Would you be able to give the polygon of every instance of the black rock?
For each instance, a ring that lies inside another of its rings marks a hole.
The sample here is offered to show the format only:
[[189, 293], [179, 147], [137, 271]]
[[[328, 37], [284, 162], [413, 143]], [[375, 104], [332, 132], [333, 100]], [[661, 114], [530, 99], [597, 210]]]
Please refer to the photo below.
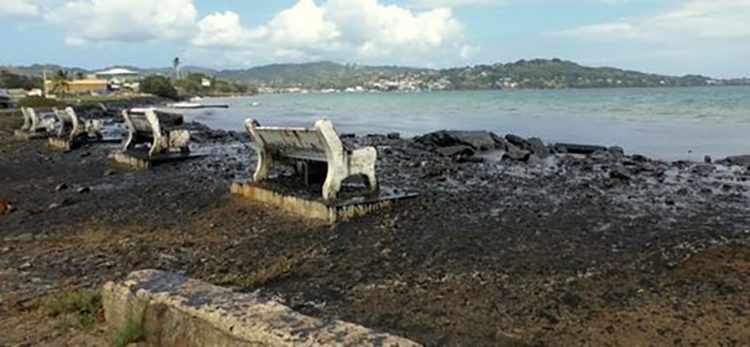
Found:
[[748, 168], [750, 168], [750, 155], [743, 155], [739, 156], [735, 156], [727, 157], [727, 158], [720, 161], [718, 162], [721, 164], [733, 166], [740, 166]]
[[619, 146], [612, 146], [608, 148], [608, 152], [614, 156], [615, 158], [619, 158], [624, 157], [625, 153], [623, 148]]
[[400, 133], [396, 132], [391, 132], [393, 133], [388, 133], [387, 136], [388, 139], [400, 139], [401, 137]]
[[503, 160], [510, 160], [523, 162], [527, 162], [530, 159], [532, 152], [527, 150], [521, 149], [513, 145], [511, 145], [503, 155]]
[[63, 191], [68, 189], [68, 185], [64, 183], [60, 183], [62, 184], [57, 185], [55, 189], [57, 192]]
[[167, 126], [178, 126], [184, 124], [184, 117], [180, 114], [169, 113], [165, 112], [157, 111], [156, 113], [159, 121], [160, 125]]
[[477, 151], [482, 151], [495, 149], [496, 145], [496, 142], [490, 132], [484, 131], [444, 131], [433, 132], [416, 138], [415, 141], [428, 146], [437, 147], [448, 147], [460, 145], [470, 146]]
[[560, 153], [567, 153], [576, 154], [589, 155], [597, 151], [605, 151], [609, 150], [606, 147], [593, 145], [572, 144], [568, 143], [556, 143], [554, 146], [555, 152]]
[[549, 156], [550, 152], [541, 139], [534, 137], [527, 140], [529, 148], [523, 148], [529, 150], [538, 157], [543, 158]]
[[505, 138], [499, 136], [494, 133], [490, 132], [490, 135], [495, 142], [495, 149], [503, 151], [507, 150], [509, 144]]
[[609, 173], [609, 177], [612, 179], [621, 180], [630, 180], [632, 176], [632, 175], [629, 170], [622, 166], [616, 166], [611, 169]]
[[433, 178], [442, 176], [446, 173], [447, 169], [446, 167], [441, 165], [432, 163], [429, 163], [422, 168], [421, 173], [422, 178]]
[[712, 163], [712, 159], [711, 156], [706, 155], [704, 158], [704, 163], [710, 164]]
[[521, 149], [529, 149], [530, 147], [529, 141], [520, 136], [518, 136], [513, 134], [509, 134], [504, 138], [510, 143]]
[[444, 156], [450, 157], [465, 156], [471, 156], [475, 154], [475, 150], [471, 147], [466, 145], [454, 145], [456, 146], [442, 147], [435, 150], [440, 154]]

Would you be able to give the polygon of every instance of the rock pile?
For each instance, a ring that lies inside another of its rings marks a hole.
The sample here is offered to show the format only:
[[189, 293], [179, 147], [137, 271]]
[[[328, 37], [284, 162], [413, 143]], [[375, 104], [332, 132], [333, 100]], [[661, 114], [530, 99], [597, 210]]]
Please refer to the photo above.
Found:
[[431, 133], [415, 138], [415, 141], [433, 152], [456, 159], [464, 159], [477, 153], [496, 150], [504, 152], [503, 159], [513, 161], [526, 162], [533, 158], [543, 159], [553, 154], [567, 154], [608, 156], [619, 158], [625, 156], [622, 147], [614, 146], [610, 148], [601, 146], [561, 143], [553, 144], [546, 144], [540, 139], [535, 137], [527, 138], [512, 134], [501, 137], [494, 133], [486, 131], [448, 131], [444, 130]]

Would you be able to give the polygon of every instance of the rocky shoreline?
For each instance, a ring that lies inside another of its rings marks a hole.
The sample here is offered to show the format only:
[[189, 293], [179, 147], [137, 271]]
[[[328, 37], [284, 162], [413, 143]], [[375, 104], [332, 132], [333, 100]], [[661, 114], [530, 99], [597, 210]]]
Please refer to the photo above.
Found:
[[[8, 337], [0, 337], [0, 344], [49, 342], [70, 337], [55, 329], [36, 335], [25, 317], [38, 310], [40, 300], [62, 290], [94, 287], [138, 269], [159, 268], [266, 295], [310, 315], [343, 319], [432, 345], [535, 345], [742, 344], [750, 340], [746, 327], [747, 297], [750, 293], [750, 161], [747, 156], [702, 162], [664, 162], [625, 153], [621, 148], [542, 143], [541, 139], [481, 132], [441, 131], [406, 140], [396, 134], [341, 137], [352, 146], [371, 145], [378, 147], [378, 177], [384, 186], [421, 193], [419, 198], [364, 218], [327, 227], [252, 204], [226, 194], [229, 181], [247, 178], [256, 161], [245, 134], [211, 129], [197, 122], [180, 125], [193, 133], [195, 150], [209, 155], [198, 160], [155, 167], [152, 171], [138, 172], [111, 166], [104, 158], [116, 145], [87, 146], [71, 153], [52, 152], [40, 142], [18, 142], [9, 136], [19, 120], [3, 118], [0, 123], [0, 289], [4, 308], [0, 312], [0, 325], [11, 327]], [[281, 260], [293, 258], [289, 270], [258, 289], [241, 279]], [[83, 114], [112, 119], [125, 104], [80, 110]]]

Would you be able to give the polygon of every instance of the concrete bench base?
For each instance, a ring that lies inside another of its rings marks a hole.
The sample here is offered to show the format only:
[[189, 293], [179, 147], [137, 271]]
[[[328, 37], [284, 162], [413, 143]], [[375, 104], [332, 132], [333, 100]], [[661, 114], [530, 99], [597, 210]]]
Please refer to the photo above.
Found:
[[73, 143], [71, 143], [71, 141], [66, 138], [64, 138], [50, 137], [48, 140], [48, 144], [51, 148], [63, 151], [69, 151], [73, 149]]
[[15, 130], [14, 133], [14, 137], [18, 139], [25, 140], [30, 140], [43, 139], [48, 138], [48, 134], [44, 132], [32, 132], [21, 130]]
[[118, 164], [131, 167], [137, 169], [149, 169], [155, 165], [163, 164], [165, 163], [182, 161], [200, 157], [202, 155], [177, 153], [170, 153], [162, 154], [149, 158], [147, 154], [145, 154], [140, 151], [131, 151], [123, 152], [119, 151], [110, 153], [108, 157], [109, 159]]
[[121, 139], [113, 138], [105, 139], [101, 139], [90, 137], [81, 139], [80, 137], [77, 141], [73, 142], [66, 138], [52, 137], [48, 137], [48, 144], [50, 148], [67, 152], [80, 147], [87, 144], [114, 144], [123, 142]]
[[103, 286], [102, 295], [107, 325], [112, 334], [118, 333], [128, 322], [141, 322], [145, 333], [145, 341], [139, 342], [139, 346], [395, 346], [407, 347], [420, 345], [405, 338], [376, 332], [358, 325], [336, 320], [325, 321], [300, 314], [279, 303], [259, 298], [252, 294], [239, 293], [201, 281], [166, 272], [154, 270], [145, 270], [132, 273], [122, 283], [109, 282]]
[[230, 187], [231, 193], [240, 195], [254, 201], [274, 206], [284, 210], [310, 219], [321, 220], [332, 224], [337, 222], [349, 220], [353, 218], [365, 215], [378, 210], [389, 208], [399, 200], [416, 197], [416, 194], [405, 194], [391, 195], [383, 194], [368, 198], [353, 199], [346, 201], [327, 203], [321, 200], [313, 200], [296, 196], [284, 194], [262, 187], [252, 184], [254, 183], [233, 182]]

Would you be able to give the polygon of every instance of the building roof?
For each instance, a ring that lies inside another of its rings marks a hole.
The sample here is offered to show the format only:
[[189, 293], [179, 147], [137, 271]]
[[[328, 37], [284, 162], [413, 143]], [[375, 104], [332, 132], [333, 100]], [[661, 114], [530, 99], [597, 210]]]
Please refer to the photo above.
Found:
[[123, 68], [114, 68], [104, 71], [97, 72], [96, 75], [136, 75], [139, 73], [134, 71]]

